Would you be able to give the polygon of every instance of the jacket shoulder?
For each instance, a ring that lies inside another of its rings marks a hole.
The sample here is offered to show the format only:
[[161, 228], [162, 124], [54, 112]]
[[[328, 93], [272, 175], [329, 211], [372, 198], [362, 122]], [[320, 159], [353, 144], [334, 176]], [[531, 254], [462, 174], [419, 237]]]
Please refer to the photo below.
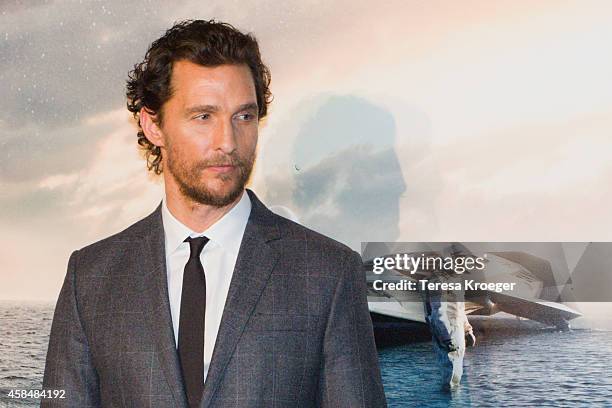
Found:
[[106, 258], [119, 250], [123, 247], [130, 247], [131, 244], [141, 241], [156, 228], [161, 228], [161, 219], [160, 206], [147, 216], [139, 220], [122, 230], [116, 233], [87, 245], [78, 250], [79, 258], [92, 261], [98, 258]]
[[338, 280], [350, 282], [365, 282], [365, 277], [361, 255], [346, 245], [336, 240], [289, 219], [279, 216], [276, 221], [281, 233], [281, 239], [278, 241], [287, 267], [281, 268], [283, 274], [303, 276], [306, 270], [309, 277], [323, 277], [332, 285], [337, 285]]
[[279, 215], [273, 214], [277, 217], [277, 222], [280, 228], [283, 239], [296, 243], [301, 243], [307, 246], [310, 251], [315, 251], [323, 253], [337, 261], [351, 256], [360, 255], [345, 244], [296, 222]]

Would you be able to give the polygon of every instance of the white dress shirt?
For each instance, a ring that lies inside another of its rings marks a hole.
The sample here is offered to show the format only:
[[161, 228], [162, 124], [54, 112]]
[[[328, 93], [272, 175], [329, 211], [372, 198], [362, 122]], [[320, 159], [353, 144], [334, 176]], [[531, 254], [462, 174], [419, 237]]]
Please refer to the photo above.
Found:
[[210, 240], [205, 246], [200, 256], [206, 278], [206, 300], [204, 346], [204, 378], [206, 378], [209, 367], [224, 307], [238, 254], [251, 209], [251, 202], [247, 193], [244, 190], [240, 201], [227, 213], [205, 231], [201, 233], [196, 233], [176, 219], [169, 211], [164, 195], [162, 209], [162, 217], [165, 236], [165, 245], [168, 291], [175, 341], [178, 348], [178, 337], [182, 288], [184, 269], [190, 254], [190, 246], [183, 240], [188, 237], [206, 236]]

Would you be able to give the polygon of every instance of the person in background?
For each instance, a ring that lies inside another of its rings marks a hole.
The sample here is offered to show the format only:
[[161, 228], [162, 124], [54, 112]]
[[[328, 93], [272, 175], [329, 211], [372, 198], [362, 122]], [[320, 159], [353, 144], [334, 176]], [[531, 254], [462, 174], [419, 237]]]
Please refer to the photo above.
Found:
[[[458, 388], [463, 374], [463, 362], [465, 353], [467, 336], [467, 345], [472, 346], [476, 344], [476, 339], [465, 312], [465, 305], [462, 291], [426, 291], [424, 304], [425, 310], [425, 318], [432, 334], [432, 341], [435, 354], [441, 370], [441, 380], [443, 388], [454, 390]], [[457, 282], [461, 280], [456, 273], [435, 272], [430, 280], [432, 282]]]

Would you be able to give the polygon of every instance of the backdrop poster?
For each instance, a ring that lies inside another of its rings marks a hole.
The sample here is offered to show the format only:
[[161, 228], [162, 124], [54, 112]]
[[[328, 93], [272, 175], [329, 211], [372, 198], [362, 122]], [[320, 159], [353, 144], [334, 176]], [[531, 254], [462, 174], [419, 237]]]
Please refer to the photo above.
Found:
[[[142, 59], [149, 44], [178, 20], [215, 18], [257, 36], [263, 59], [271, 70], [274, 100], [259, 131], [258, 157], [249, 186], [273, 210], [360, 251], [364, 242], [612, 242], [612, 215], [607, 204], [612, 201], [612, 52], [612, 4], [604, 1], [387, 1], [267, 1], [248, 3], [216, 1], [139, 1], [7, 1], [0, 3], [0, 181], [1, 185], [0, 308], [0, 406], [38, 405], [36, 398], [9, 398], [8, 391], [40, 389], [52, 315], [71, 251], [120, 231], [153, 211], [163, 196], [161, 179], [148, 173], [137, 143], [135, 122], [126, 108], [125, 87], [128, 72]], [[488, 331], [481, 348], [466, 349], [464, 378], [457, 393], [443, 393], [433, 385], [438, 374], [430, 336], [408, 336], [378, 349], [388, 406], [425, 406], [538, 405], [582, 406], [610, 401], [612, 385], [601, 363], [612, 350], [610, 302], [581, 302], [574, 330], [560, 333], [542, 328], [517, 332]]]

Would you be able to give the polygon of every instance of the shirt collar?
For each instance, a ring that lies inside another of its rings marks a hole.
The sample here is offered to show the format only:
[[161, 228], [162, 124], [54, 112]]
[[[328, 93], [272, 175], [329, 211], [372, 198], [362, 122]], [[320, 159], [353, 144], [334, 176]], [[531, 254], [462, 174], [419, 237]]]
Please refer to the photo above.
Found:
[[167, 206], [165, 195], [162, 200], [162, 218], [165, 235], [166, 250], [169, 255], [177, 250], [186, 237], [205, 236], [209, 238], [211, 243], [218, 244], [223, 248], [232, 252], [238, 253], [244, 232], [247, 224], [251, 209], [251, 202], [247, 193], [243, 190], [241, 199], [233, 208], [202, 233], [195, 232], [181, 222], [172, 215]]

